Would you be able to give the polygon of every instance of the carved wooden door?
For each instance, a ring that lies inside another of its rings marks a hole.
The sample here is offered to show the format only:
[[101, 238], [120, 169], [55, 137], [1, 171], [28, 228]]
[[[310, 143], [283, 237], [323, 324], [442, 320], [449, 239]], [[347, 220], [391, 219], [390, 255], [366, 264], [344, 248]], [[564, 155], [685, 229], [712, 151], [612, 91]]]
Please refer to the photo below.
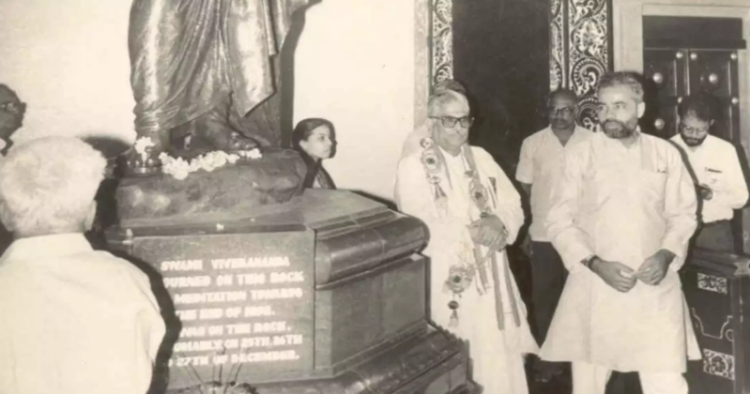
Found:
[[689, 50], [689, 84], [691, 92], [704, 91], [713, 94], [719, 100], [719, 105], [716, 122], [712, 128], [713, 134], [728, 141], [738, 144], [740, 143], [739, 126], [739, 84], [737, 75], [738, 71], [737, 60], [738, 56], [735, 50], [694, 50]]
[[[740, 147], [740, 119], [738, 69], [738, 50], [730, 49], [656, 48], [646, 48], [644, 50], [644, 69], [647, 112], [641, 120], [641, 127], [644, 132], [668, 139], [678, 133], [677, 106], [684, 96], [701, 92], [711, 93], [717, 100], [717, 110], [715, 123], [711, 128], [710, 133]], [[743, 239], [743, 220], [750, 224], [750, 212], [741, 214], [736, 213], [732, 223], [734, 229], [736, 250], [748, 250], [748, 245]]]
[[686, 72], [687, 68], [684, 59], [684, 51], [669, 48], [667, 49], [644, 49], [644, 76], [648, 79], [645, 84], [647, 108], [641, 122], [641, 126], [644, 132], [665, 138], [669, 138], [677, 133], [677, 106], [682, 97], [689, 94]]
[[719, 105], [716, 122], [711, 130], [712, 134], [739, 145], [739, 86], [737, 76], [737, 50], [674, 48], [644, 48], [644, 75], [647, 79], [646, 93], [647, 101], [650, 105], [642, 122], [642, 126], [645, 132], [667, 138], [677, 134], [677, 107], [683, 96], [703, 91], [711, 93], [717, 98]]

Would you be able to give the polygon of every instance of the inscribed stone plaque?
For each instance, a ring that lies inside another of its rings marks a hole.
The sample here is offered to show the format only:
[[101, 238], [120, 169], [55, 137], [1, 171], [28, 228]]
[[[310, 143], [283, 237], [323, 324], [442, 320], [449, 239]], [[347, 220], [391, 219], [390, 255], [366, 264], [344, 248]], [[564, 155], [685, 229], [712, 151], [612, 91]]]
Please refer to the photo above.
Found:
[[182, 327], [170, 361], [171, 387], [210, 381], [260, 381], [272, 376], [309, 372], [313, 367], [314, 235], [312, 231], [235, 234], [180, 235], [136, 238], [132, 254], [155, 267], [162, 275], [164, 285], [171, 297]]

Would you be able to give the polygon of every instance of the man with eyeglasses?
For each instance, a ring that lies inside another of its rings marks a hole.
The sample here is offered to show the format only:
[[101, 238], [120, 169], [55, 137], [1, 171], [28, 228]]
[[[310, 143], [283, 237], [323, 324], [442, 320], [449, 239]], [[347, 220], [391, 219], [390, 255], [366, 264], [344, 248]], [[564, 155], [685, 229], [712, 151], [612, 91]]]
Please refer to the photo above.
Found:
[[[553, 202], [551, 193], [563, 175], [565, 154], [590, 136], [592, 132], [576, 124], [578, 112], [578, 100], [575, 93], [566, 89], [560, 89], [551, 93], [548, 100], [548, 113], [550, 125], [526, 138], [522, 144], [520, 158], [516, 173], [516, 177], [530, 201], [532, 221], [530, 225], [528, 239], [525, 244], [531, 263], [531, 311], [533, 332], [539, 345], [543, 344], [563, 288], [567, 274], [564, 264], [552, 244], [546, 230], [547, 214]], [[561, 374], [563, 370], [562, 364], [537, 360], [534, 364], [534, 380], [544, 383]]]
[[430, 280], [430, 316], [433, 321], [468, 342], [472, 363], [472, 379], [483, 387], [486, 394], [526, 394], [528, 390], [522, 355], [537, 352], [537, 347], [526, 321], [526, 310], [509, 267], [504, 247], [514, 241], [524, 218], [519, 195], [506, 175], [485, 150], [467, 145], [469, 129], [473, 122], [468, 100], [464, 94], [453, 89], [435, 89], [428, 102], [428, 117], [425, 129], [430, 132], [418, 142], [418, 146], [407, 149], [398, 166], [395, 195], [399, 209], [424, 221], [430, 231], [430, 241], [423, 253], [431, 259]]
[[25, 103], [21, 102], [16, 93], [6, 85], [0, 83], [0, 153], [5, 154], [9, 145], [11, 135], [22, 126], [26, 105]]
[[[421, 141], [425, 138], [431, 138], [432, 131], [431, 133], [429, 122], [427, 122], [422, 124], [410, 133], [408, 135], [403, 145], [401, 157], [405, 157], [411, 154], [421, 151]], [[436, 96], [451, 91], [466, 96], [467, 93], [465, 87], [458, 81], [451, 79], [446, 79], [435, 84], [432, 88], [432, 95]]]
[[734, 217], [734, 210], [742, 208], [748, 200], [748, 189], [745, 181], [736, 149], [731, 143], [709, 134], [709, 130], [714, 123], [714, 98], [705, 93], [701, 93], [684, 98], [678, 107], [679, 121], [679, 133], [670, 139], [683, 150], [692, 168], [697, 190], [702, 202], [699, 230], [695, 238], [695, 246], [718, 251], [735, 252], [734, 237], [730, 220]]

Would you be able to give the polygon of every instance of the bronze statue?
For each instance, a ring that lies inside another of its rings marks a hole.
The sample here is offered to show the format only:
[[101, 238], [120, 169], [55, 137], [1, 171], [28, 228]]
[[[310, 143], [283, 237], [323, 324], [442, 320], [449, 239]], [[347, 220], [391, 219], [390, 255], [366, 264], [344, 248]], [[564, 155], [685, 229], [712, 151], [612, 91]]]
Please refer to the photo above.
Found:
[[278, 64], [280, 51], [290, 26], [291, 15], [310, 0], [134, 0], [130, 14], [129, 45], [131, 65], [131, 83], [135, 100], [135, 128], [141, 148], [141, 155], [131, 149], [128, 159], [129, 169], [142, 173], [153, 172], [160, 164], [159, 153], [166, 152], [173, 156], [189, 158], [208, 151], [246, 151], [261, 147], [278, 147], [280, 139], [279, 100], [274, 94], [279, 86]]

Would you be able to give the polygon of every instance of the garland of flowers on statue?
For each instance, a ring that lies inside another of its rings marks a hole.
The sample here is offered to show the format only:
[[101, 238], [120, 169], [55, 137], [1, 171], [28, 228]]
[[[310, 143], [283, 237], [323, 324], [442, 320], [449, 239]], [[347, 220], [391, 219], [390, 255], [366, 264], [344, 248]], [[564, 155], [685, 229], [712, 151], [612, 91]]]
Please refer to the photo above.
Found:
[[[162, 172], [169, 175], [178, 180], [183, 180], [191, 173], [201, 170], [209, 172], [228, 164], [233, 165], [241, 159], [257, 160], [263, 157], [259, 149], [256, 148], [251, 150], [229, 153], [222, 151], [215, 151], [209, 152], [189, 160], [173, 157], [164, 152], [160, 153], [158, 157], [162, 164]], [[155, 145], [151, 139], [147, 137], [141, 137], [136, 140], [134, 144], [134, 148], [144, 162], [149, 154], [148, 149]]]

